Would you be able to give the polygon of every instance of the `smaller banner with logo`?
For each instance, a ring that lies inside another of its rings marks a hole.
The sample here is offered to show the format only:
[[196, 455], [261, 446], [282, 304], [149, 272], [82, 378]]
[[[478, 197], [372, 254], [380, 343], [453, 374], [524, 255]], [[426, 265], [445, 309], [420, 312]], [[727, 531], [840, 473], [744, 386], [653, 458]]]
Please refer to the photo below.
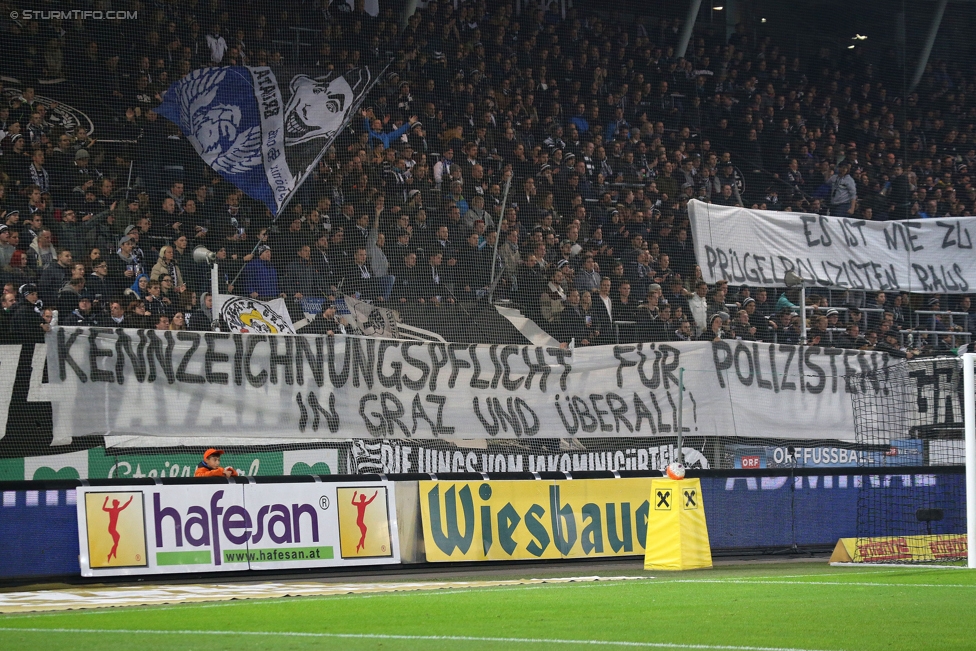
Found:
[[400, 563], [393, 482], [318, 482], [306, 484], [255, 484], [106, 487], [79, 487], [77, 501], [81, 574], [90, 577], [97, 576], [306, 568]]
[[843, 538], [839, 539], [830, 559], [830, 563], [861, 563], [893, 563], [948, 562], [966, 559], [968, 552], [968, 542], [966, 534], [943, 534], [939, 535], [925, 535], [865, 538]]
[[218, 295], [213, 298], [213, 308], [215, 312], [231, 332], [238, 333], [271, 334], [295, 334], [295, 330], [286, 305], [284, 299], [279, 298], [266, 302], [246, 297], [241, 297], [229, 295]]
[[701, 488], [700, 479], [685, 479], [678, 481], [667, 479], [654, 479], [651, 483], [650, 509], [648, 513], [647, 536], [656, 542], [646, 548], [644, 566], [646, 570], [682, 570], [712, 567], [712, 561]]
[[345, 295], [336, 302], [337, 315], [343, 316], [365, 336], [380, 337], [395, 339], [399, 338], [397, 325], [400, 321], [399, 315], [395, 310], [385, 307], [374, 305], [351, 296]]

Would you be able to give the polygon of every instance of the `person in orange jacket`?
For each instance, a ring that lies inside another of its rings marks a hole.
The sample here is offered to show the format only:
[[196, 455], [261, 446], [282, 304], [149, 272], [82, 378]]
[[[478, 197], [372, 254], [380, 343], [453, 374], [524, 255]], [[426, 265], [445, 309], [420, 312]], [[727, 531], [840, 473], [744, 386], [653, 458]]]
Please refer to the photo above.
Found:
[[195, 477], [225, 477], [238, 476], [238, 471], [230, 467], [221, 467], [220, 463], [223, 450], [210, 448], [203, 455], [203, 460], [196, 469], [195, 473]]

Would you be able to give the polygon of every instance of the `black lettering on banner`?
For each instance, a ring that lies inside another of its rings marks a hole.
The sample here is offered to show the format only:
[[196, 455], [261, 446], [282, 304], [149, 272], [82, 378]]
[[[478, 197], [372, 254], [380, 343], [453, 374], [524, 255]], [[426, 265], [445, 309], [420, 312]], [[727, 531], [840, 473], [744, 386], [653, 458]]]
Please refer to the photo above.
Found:
[[[770, 363], [771, 375], [771, 383], [775, 393], [779, 393], [779, 389], [775, 356], [775, 345], [771, 344], [768, 347], [768, 351]], [[758, 365], [758, 355], [757, 357], [757, 367]]]
[[245, 352], [243, 363], [244, 374], [249, 384], [255, 388], [260, 388], [267, 382], [268, 374], [267, 370], [263, 369], [256, 375], [252, 374], [251, 361], [255, 347], [266, 340], [266, 335], [249, 334], [246, 340]]
[[315, 350], [313, 354], [310, 344], [312, 338], [301, 336], [303, 337], [295, 337], [295, 381], [300, 386], [304, 386], [304, 363], [306, 359], [316, 386], [320, 388], [324, 385], [324, 337], [314, 337]]
[[855, 371], [850, 365], [849, 360], [852, 357], [856, 357], [861, 351], [844, 350], [842, 360], [843, 358], [845, 389], [847, 393], [858, 393], [856, 386], [854, 385], [853, 378]]
[[636, 417], [634, 429], [638, 432], [642, 432], [642, 422], [646, 419], [650, 427], [652, 434], [657, 434], [657, 430], [655, 426], [652, 413], [647, 407], [641, 399], [639, 395], [635, 392], [633, 396]]
[[300, 411], [298, 424], [300, 432], [304, 432], [306, 428], [308, 420], [308, 411], [304, 403], [301, 391], [296, 392], [296, 401]]
[[405, 413], [405, 409], [403, 405], [394, 394], [387, 392], [380, 393], [380, 401], [382, 416], [386, 425], [386, 431], [389, 437], [397, 436], [393, 427], [395, 424], [406, 438], [411, 435], [410, 431], [401, 420]]
[[[380, 412], [372, 411], [367, 417], [366, 410], [366, 403], [380, 400], [375, 394], [364, 394], [360, 400], [359, 409], [359, 413], [370, 435], [374, 437], [381, 437], [387, 432], [386, 424]], [[371, 416], [378, 421], [378, 423], [368, 417]]]
[[791, 271], [796, 271], [795, 265], [793, 261], [786, 257], [779, 254], [777, 257], [782, 267], [780, 278], [784, 278], [787, 273]]
[[314, 415], [312, 427], [313, 431], [317, 431], [320, 423], [320, 416], [323, 417], [331, 433], [338, 432], [340, 424], [340, 419], [335, 406], [335, 397], [334, 393], [330, 392], [329, 397], [329, 409], [327, 410], [322, 407], [315, 392], [310, 391], [308, 394], [308, 401]]
[[716, 250], [716, 254], [718, 258], [718, 262], [719, 270], [721, 275], [721, 279], [730, 280], [730, 275], [727, 270], [729, 265], [727, 256], [726, 256], [725, 252], [720, 249]]
[[305, 405], [300, 391], [296, 393], [296, 401], [299, 407], [300, 412], [299, 423], [299, 430], [304, 432], [307, 426], [308, 420], [308, 412], [310, 408], [313, 415], [312, 431], [317, 431], [323, 418], [331, 433], [337, 433], [340, 425], [340, 419], [335, 407], [335, 394], [330, 392], [329, 399], [329, 408], [327, 411], [320, 403], [315, 392], [311, 390], [308, 394], [308, 409]]
[[584, 432], [591, 433], [595, 432], [598, 426], [596, 418], [590, 413], [588, 403], [578, 396], [573, 396], [570, 402], [571, 406], [576, 412], [579, 417], [581, 427]]
[[489, 423], [481, 411], [479, 398], [476, 395], [472, 400], [473, 409], [477, 418], [485, 429], [489, 436], [494, 437], [498, 434], [500, 427], [496, 416], [492, 411], [487, 398], [485, 402], [488, 414], [493, 420]]
[[820, 347], [811, 346], [807, 346], [803, 353], [803, 365], [814, 372], [821, 381], [816, 384], [811, 384], [804, 377], [802, 380], [806, 390], [815, 395], [822, 392], [827, 386], [827, 374], [820, 365], [814, 362], [809, 359], [820, 352]]
[[643, 352], [645, 344], [637, 344], [637, 351], [640, 361], [637, 368], [638, 372], [638, 376], [642, 384], [649, 389], [655, 389], [661, 384], [660, 367], [660, 361], [662, 353], [656, 349], [656, 345], [652, 343], [647, 345], [654, 354], [654, 359], [652, 363], [652, 376], [649, 378], [645, 375], [644, 366], [649, 358]]
[[715, 268], [717, 262], [717, 252], [711, 247], [705, 244], [706, 260], [706, 265], [708, 269], [708, 276], [714, 278]]
[[924, 245], [916, 245], [915, 242], [920, 237], [916, 234], [913, 234], [910, 229], [919, 230], [923, 229], [922, 223], [918, 221], [904, 221], [903, 223], [906, 229], [908, 242], [912, 252], [916, 252], [924, 249]]
[[502, 348], [500, 355], [500, 360], [503, 370], [501, 381], [503, 387], [508, 391], [517, 391], [522, 385], [525, 380], [524, 376], [517, 379], [511, 378], [511, 368], [509, 362], [510, 356], [519, 354], [518, 346], [509, 345]]
[[803, 231], [807, 246], [810, 248], [821, 245], [821, 241], [820, 238], [812, 239], [812, 233], [810, 229], [810, 224], [816, 222], [817, 218], [815, 216], [802, 214], [801, 213], [800, 218], [803, 223]]
[[607, 405], [614, 418], [614, 431], [619, 434], [620, 430], [621, 421], [630, 433], [634, 433], [634, 428], [626, 417], [628, 406], [625, 400], [617, 394], [613, 393], [606, 393], [606, 399]]
[[572, 359], [572, 352], [567, 349], [551, 347], [546, 349], [548, 355], [556, 358], [557, 363], [563, 367], [563, 371], [560, 377], [560, 390], [564, 392], [567, 390], [567, 379], [573, 368], [567, 361]]
[[227, 363], [230, 356], [226, 353], [220, 353], [215, 350], [215, 342], [229, 339], [230, 335], [223, 333], [208, 332], [204, 334], [204, 339], [206, 348], [204, 356], [204, 374], [207, 383], [227, 385], [229, 381], [229, 375], [226, 373], [214, 371], [214, 365], [220, 363]]
[[[467, 349], [469, 345], [452, 343], [448, 345], [447, 350], [452, 369], [449, 379], [448, 386], [451, 389], [455, 388], [456, 381], [461, 368], [471, 368], [471, 364], [466, 360], [457, 357], [455, 353]], [[424, 364], [424, 381], [426, 381], [428, 366]], [[404, 344], [405, 351], [408, 344]], [[411, 385], [407, 384], [405, 379], [405, 383], [409, 388]], [[406, 359], [406, 352], [403, 357]], [[419, 387], [413, 390], [419, 390]]]
[[634, 352], [636, 346], [613, 346], [613, 356], [617, 361], [617, 388], [622, 389], [624, 385], [624, 369], [633, 366], [637, 366], [637, 362], [633, 362], [628, 359], [624, 359], [623, 355]]
[[66, 379], [66, 366], [70, 366], [80, 381], [85, 384], [88, 380], [88, 377], [72, 357], [70, 353], [71, 348], [82, 333], [81, 329], [75, 330], [71, 335], [66, 337], [65, 329], [59, 328], [57, 334], [59, 377], [63, 383]]
[[753, 343], [753, 355], [755, 362], [757, 387], [764, 389], [772, 389], [772, 382], [769, 380], [765, 380], [762, 378], [761, 363], [759, 353], [759, 343]]
[[[540, 375], [538, 386], [540, 391], [545, 393], [547, 388], [547, 381], [551, 371], [551, 367], [545, 362], [545, 350], [541, 347], [533, 347], [525, 346], [522, 350], [522, 358], [528, 370], [525, 380], [525, 389], [531, 389], [533, 379], [537, 374]], [[530, 361], [530, 356], [529, 352], [530, 348], [534, 351], [536, 362]]]
[[166, 341], [165, 351], [162, 346], [162, 342], [156, 332], [157, 331], [147, 330], [146, 335], [148, 339], [147, 356], [148, 369], [147, 380], [151, 383], [155, 382], [156, 376], [156, 362], [158, 362], [168, 383], [172, 385], [175, 381], [175, 374], [173, 368], [172, 355], [175, 342], [171, 331], [166, 331], [163, 336]]
[[450, 436], [454, 434], [457, 429], [453, 426], [448, 426], [444, 424], [443, 417], [443, 412], [446, 402], [446, 397], [438, 395], [428, 395], [425, 400], [429, 403], [437, 405], [437, 410], [435, 434], [439, 436]]
[[[846, 288], [850, 285], [846, 280], [842, 280], [841, 277], [845, 270], [844, 265], [839, 265], [829, 260], [824, 260], [822, 263], [829, 279], [832, 273], [833, 277], [830, 282], [833, 286]], [[828, 271], [827, 267], [831, 267]]]
[[191, 331], [177, 331], [177, 340], [190, 342], [190, 347], [184, 355], [177, 368], [176, 373], [177, 380], [183, 383], [196, 384], [203, 384], [207, 381], [203, 376], [195, 374], [187, 373], [186, 369], [193, 356], [199, 347], [201, 338], [199, 333]]
[[[428, 348], [431, 361], [431, 371], [429, 389], [432, 393], [437, 390], [437, 378], [439, 371], [447, 365], [448, 359], [447, 347], [444, 343], [436, 342], [428, 344]], [[495, 388], [496, 381], [491, 388]]]
[[[372, 338], [346, 337], [347, 354], [351, 346], [352, 364], [352, 385], [358, 389], [364, 382], [368, 390], [372, 390], [374, 381], [373, 372], [375, 361], [375, 351], [376, 339]], [[363, 347], [366, 349], [364, 354]]]
[[490, 385], [491, 390], [497, 389], [502, 373], [501, 366], [497, 354], [499, 346], [495, 344], [488, 346], [489, 356], [492, 362], [494, 369], [494, 373]]
[[965, 293], [970, 289], [970, 285], [963, 274], [963, 270], [958, 263], [953, 263], [952, 268], [958, 276], [959, 280], [959, 291]]
[[343, 338], [343, 364], [341, 372], [337, 372], [335, 364], [336, 356], [336, 338], [332, 336], [327, 338], [327, 354], [329, 370], [329, 377], [331, 385], [335, 388], [343, 388], [347, 381], [350, 373], [351, 357], [350, 344], [351, 338]]
[[[526, 401], [519, 397], [514, 397], [514, 406], [519, 418], [524, 436], [533, 436], [538, 433], [541, 427], [541, 421]], [[532, 420], [531, 425], [527, 416], [531, 416]]]
[[[662, 356], [661, 363], [662, 376], [665, 390], [670, 388], [668, 382], [669, 378], [676, 388], [679, 384], [676, 372], [680, 365], [680, 350], [673, 346], [666, 344], [661, 344], [659, 347]], [[667, 360], [670, 353], [673, 359], [670, 363]]]
[[716, 371], [718, 383], [721, 388], [726, 388], [725, 378], [722, 372], [727, 370], [732, 366], [733, 358], [731, 347], [724, 340], [716, 341], [712, 341], [712, 351], [713, 365]]
[[[573, 418], [573, 424], [571, 425], [567, 422], [560, 399], [560, 395], [558, 393], [555, 397], [555, 407], [566, 432], [571, 435], [575, 435], [579, 429], [579, 423], [578, 416], [572, 408], [569, 398], [564, 402], [568, 411], [569, 411]], [[477, 398], [475, 398], [475, 405], [477, 408]]]
[[671, 425], [663, 423], [662, 418], [662, 410], [658, 402], [656, 395], [652, 392], [649, 395], [652, 405], [656, 413], [657, 431], [662, 434], [671, 432], [672, 430]]
[[[422, 346], [422, 342], [416, 342], [406, 341], [401, 344], [400, 351], [401, 357], [407, 365], [421, 370], [421, 375], [419, 379], [413, 380], [404, 373], [402, 380], [402, 384], [412, 391], [419, 391], [423, 389], [426, 384], [430, 372], [430, 368], [428, 364], [422, 360], [414, 357], [410, 353], [410, 349], [415, 346]], [[452, 379], [449, 386], [453, 389], [453, 380], [456, 374], [452, 372]]]
[[507, 433], [510, 427], [515, 435], [519, 438], [522, 434], [521, 419], [517, 411], [514, 407], [513, 398], [509, 397], [506, 400], [506, 408], [503, 408], [500, 398], [489, 396], [486, 400], [489, 410], [493, 411], [502, 430]]
[[402, 362], [398, 361], [391, 361], [390, 366], [393, 372], [391, 375], [384, 374], [385, 356], [387, 349], [392, 348], [399, 348], [401, 342], [395, 341], [386, 341], [384, 340], [379, 343], [376, 374], [381, 385], [385, 388], [396, 388], [397, 392], [402, 392], [403, 388], [402, 381]]
[[471, 344], [469, 347], [469, 354], [473, 368], [472, 376], [470, 382], [470, 387], [474, 389], [483, 390], [489, 388], [489, 381], [480, 378], [481, 366], [477, 353], [478, 348], [476, 344]]
[[98, 361], [100, 357], [113, 357], [113, 352], [109, 349], [99, 349], [98, 342], [99, 335], [110, 334], [112, 330], [96, 328], [91, 328], [89, 331], [88, 343], [89, 353], [89, 369], [92, 382], [106, 382], [111, 383], [115, 381], [115, 377], [113, 372], [104, 370], [98, 368]]
[[[790, 365], [796, 355], [798, 347], [787, 345], [780, 345], [779, 350], [781, 352], [786, 352], [788, 355], [782, 374], [780, 382], [780, 390], [784, 391], [788, 390], [795, 391], [797, 387], [795, 382], [788, 380]], [[802, 381], [802, 377], [800, 377], [801, 383]]]
[[613, 426], [603, 420], [602, 416], [606, 415], [610, 415], [610, 411], [604, 411], [600, 409], [597, 403], [599, 401], [604, 400], [604, 396], [600, 394], [590, 394], [589, 399], [598, 422], [600, 430], [604, 432], [613, 432]]
[[147, 342], [144, 331], [136, 331], [139, 339], [139, 343], [135, 353], [132, 349], [132, 339], [124, 328], [118, 328], [114, 331], [116, 338], [116, 359], [115, 372], [117, 384], [123, 385], [125, 380], [125, 359], [128, 358], [138, 382], [143, 383], [146, 377], [146, 366], [144, 352]]
[[844, 350], [835, 348], [824, 348], [822, 353], [828, 356], [830, 364], [831, 380], [831, 393], [834, 394], [837, 392], [837, 380], [838, 376], [836, 364], [836, 357], [840, 355], [844, 354]]
[[243, 363], [244, 353], [243, 339], [241, 334], [233, 334], [232, 337], [235, 347], [234, 362], [234, 380], [235, 386], [242, 386], [244, 379]]
[[[741, 384], [745, 386], [751, 386], [754, 380], [755, 370], [752, 355], [747, 346], [740, 342], [737, 345], [733, 355], [736, 374]], [[748, 376], [744, 377], [742, 371], [742, 366], [740, 362], [740, 356], [744, 352], [748, 369]], [[716, 346], [719, 342], [713, 342], [713, 355]], [[729, 344], [725, 344], [726, 350]]]
[[742, 264], [739, 259], [738, 252], [732, 249], [729, 250], [730, 258], [731, 275], [735, 283], [741, 283], [745, 281], [745, 276]]
[[419, 424], [421, 420], [426, 421], [432, 432], [435, 432], [435, 424], [428, 416], [422, 404], [419, 394], [415, 394], [411, 406], [411, 414], [412, 424], [411, 435], [416, 435]]

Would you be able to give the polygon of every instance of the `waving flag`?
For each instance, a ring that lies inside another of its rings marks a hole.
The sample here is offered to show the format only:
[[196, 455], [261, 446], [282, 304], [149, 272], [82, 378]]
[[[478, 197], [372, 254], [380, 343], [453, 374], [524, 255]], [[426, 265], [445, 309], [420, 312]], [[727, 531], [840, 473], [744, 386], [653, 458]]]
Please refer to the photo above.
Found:
[[250, 196], [263, 202], [277, 217], [339, 133], [357, 113], [361, 102], [375, 81], [365, 67], [317, 78], [301, 74], [293, 76], [287, 86], [282, 87], [269, 67], [233, 67], [199, 68], [176, 82], [167, 90], [156, 112], [178, 125], [203, 160], [223, 177]]

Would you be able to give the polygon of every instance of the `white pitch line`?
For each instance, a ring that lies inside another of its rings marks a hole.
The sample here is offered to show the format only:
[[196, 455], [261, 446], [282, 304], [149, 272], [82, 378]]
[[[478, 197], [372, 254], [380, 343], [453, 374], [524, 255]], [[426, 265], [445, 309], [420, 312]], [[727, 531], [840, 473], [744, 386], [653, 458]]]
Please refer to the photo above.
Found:
[[717, 645], [659, 642], [620, 641], [606, 640], [586, 640], [531, 638], [439, 635], [413, 635], [350, 633], [325, 633], [282, 631], [233, 631], [187, 630], [123, 629], [40, 628], [1, 627], [0, 632], [64, 633], [73, 634], [102, 634], [188, 635], [284, 637], [306, 638], [423, 641], [473, 642], [486, 643], [547, 644], [634, 647], [640, 648], [693, 649], [713, 651], [819, 651], [792, 647], [774, 647], [731, 645]]
[[729, 580], [719, 579], [687, 579], [683, 580], [666, 581], [671, 583], [708, 584], [708, 583], [729, 584], [781, 585], [802, 586], [843, 586], [866, 587], [884, 587], [888, 588], [897, 587], [914, 588], [919, 587], [942, 588], [976, 588], [976, 584], [932, 584], [910, 583], [857, 582], [835, 581], [805, 581], [795, 582], [791, 581], [757, 580], [752, 581], [736, 579]]

